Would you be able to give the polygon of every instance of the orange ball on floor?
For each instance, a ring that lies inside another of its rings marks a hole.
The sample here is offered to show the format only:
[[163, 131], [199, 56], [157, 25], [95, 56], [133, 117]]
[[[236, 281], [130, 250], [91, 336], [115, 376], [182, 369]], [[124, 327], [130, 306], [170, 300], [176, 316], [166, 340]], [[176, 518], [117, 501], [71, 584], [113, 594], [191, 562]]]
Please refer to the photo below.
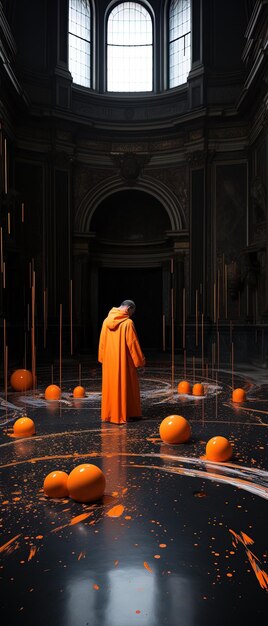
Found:
[[49, 497], [54, 498], [58, 498], [65, 497], [69, 495], [67, 487], [67, 483], [68, 475], [65, 471], [57, 470], [48, 474], [44, 480], [43, 486], [45, 494]]
[[186, 442], [190, 438], [191, 434], [191, 428], [187, 419], [182, 416], [178, 415], [171, 415], [163, 419], [160, 425], [159, 430], [160, 436], [162, 440], [166, 443], [171, 444], [177, 444]]
[[76, 386], [73, 390], [73, 397], [78, 398], [86, 397], [85, 396], [85, 388], [81, 386]]
[[227, 461], [231, 458], [232, 454], [232, 447], [228, 439], [222, 436], [215, 436], [208, 441], [206, 447], [206, 455], [207, 459], [212, 461], [219, 462], [223, 462]]
[[183, 394], [188, 394], [188, 395], [192, 393], [191, 386], [191, 385], [188, 381], [182, 380], [178, 385], [178, 393]]
[[235, 402], [240, 403], [245, 401], [246, 399], [246, 393], [244, 389], [240, 388], [237, 388], [233, 390], [232, 395], [232, 401]]
[[17, 419], [13, 426], [13, 432], [16, 437], [29, 437], [35, 434], [35, 426], [34, 421], [26, 416]]
[[204, 388], [203, 384], [199, 383], [197, 383], [193, 385], [192, 391], [193, 395], [198, 396], [203, 396], [204, 394]]
[[33, 384], [33, 376], [31, 372], [29, 370], [25, 369], [19, 369], [15, 371], [11, 375], [10, 379], [10, 383], [12, 387], [15, 391], [26, 391], [32, 388]]
[[106, 483], [105, 475], [100, 468], [92, 464], [81, 464], [72, 470], [68, 477], [67, 486], [70, 497], [76, 501], [85, 503], [98, 500], [103, 496]]
[[59, 400], [61, 397], [61, 390], [59, 386], [52, 384], [48, 386], [45, 391], [45, 399], [48, 400]]

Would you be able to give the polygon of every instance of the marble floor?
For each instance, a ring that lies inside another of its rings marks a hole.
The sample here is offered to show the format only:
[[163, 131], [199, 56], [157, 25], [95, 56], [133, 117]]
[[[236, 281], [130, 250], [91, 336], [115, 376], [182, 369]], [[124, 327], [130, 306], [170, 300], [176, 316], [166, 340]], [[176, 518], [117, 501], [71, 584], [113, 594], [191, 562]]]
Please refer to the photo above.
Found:
[[[0, 393], [1, 503], [1, 626], [176, 626], [247, 625], [264, 623], [268, 610], [267, 520], [268, 474], [267, 469], [268, 383], [265, 370], [241, 365], [234, 373], [227, 369], [202, 371], [198, 366], [185, 370], [179, 365], [172, 366], [159, 358], [150, 360], [140, 377], [143, 419], [119, 426], [100, 423], [101, 368], [93, 362], [82, 365], [82, 381], [87, 397], [75, 400], [71, 391], [78, 383], [77, 367], [62, 365], [62, 399], [58, 402], [46, 402], [43, 391], [51, 381], [49, 368], [39, 368], [37, 386], [34, 391]], [[48, 473], [56, 469], [68, 472], [81, 463], [93, 463], [102, 469], [106, 477], [106, 490], [100, 502], [82, 504], [68, 498], [50, 499], [43, 492], [43, 481]], [[166, 445], [159, 437], [159, 427], [163, 418], [172, 414], [183, 415], [190, 423], [192, 435], [186, 444]], [[206, 442], [215, 435], [227, 436], [233, 447], [233, 457], [224, 463], [209, 462], [205, 456]], [[25, 414], [35, 421], [36, 434], [28, 438], [12, 438], [14, 421]], [[177, 383], [185, 377], [191, 382], [204, 382], [205, 397], [182, 396], [177, 393]], [[232, 403], [232, 386], [245, 388], [247, 397], [243, 404]], [[54, 380], [57, 384], [57, 371], [54, 367]]]

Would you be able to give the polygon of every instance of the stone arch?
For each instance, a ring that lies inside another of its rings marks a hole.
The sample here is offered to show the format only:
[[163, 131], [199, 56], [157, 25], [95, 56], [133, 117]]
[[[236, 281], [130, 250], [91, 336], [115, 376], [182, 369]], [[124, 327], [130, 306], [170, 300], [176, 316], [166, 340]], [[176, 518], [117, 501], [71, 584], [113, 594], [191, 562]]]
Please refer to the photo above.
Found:
[[92, 218], [98, 207], [105, 198], [119, 191], [135, 189], [135, 190], [142, 191], [155, 197], [162, 205], [167, 212], [169, 217], [172, 231], [179, 231], [185, 229], [186, 218], [183, 208], [177, 196], [166, 185], [159, 181], [146, 176], [141, 178], [132, 185], [123, 183], [122, 179], [117, 176], [112, 176], [105, 180], [98, 183], [94, 188], [89, 190], [84, 197], [78, 208], [75, 220], [75, 230], [76, 234], [82, 233], [85, 234], [90, 232]]

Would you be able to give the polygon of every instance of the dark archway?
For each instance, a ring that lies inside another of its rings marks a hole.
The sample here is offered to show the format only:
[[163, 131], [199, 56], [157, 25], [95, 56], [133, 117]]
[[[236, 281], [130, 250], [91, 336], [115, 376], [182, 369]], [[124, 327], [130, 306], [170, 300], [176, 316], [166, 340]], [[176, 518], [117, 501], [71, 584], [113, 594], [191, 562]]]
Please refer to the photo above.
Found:
[[95, 243], [98, 262], [98, 333], [104, 318], [113, 306], [119, 306], [124, 299], [129, 298], [135, 301], [137, 308], [134, 320], [143, 351], [160, 351], [162, 346], [163, 292], [163, 259], [168, 248], [166, 232], [171, 229], [170, 219], [164, 207], [155, 197], [141, 191], [132, 189], [118, 192], [104, 199], [95, 212], [92, 218], [91, 229], [96, 235]]

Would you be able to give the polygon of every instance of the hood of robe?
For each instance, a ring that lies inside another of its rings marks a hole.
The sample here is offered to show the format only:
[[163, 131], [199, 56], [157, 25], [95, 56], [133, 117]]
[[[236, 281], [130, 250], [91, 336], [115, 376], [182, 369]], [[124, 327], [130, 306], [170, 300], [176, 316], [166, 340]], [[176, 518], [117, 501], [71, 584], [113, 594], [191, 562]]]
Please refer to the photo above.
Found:
[[125, 311], [124, 310], [113, 307], [109, 312], [107, 317], [106, 319], [106, 323], [109, 329], [112, 330], [116, 330], [120, 324], [129, 318], [129, 314]]

